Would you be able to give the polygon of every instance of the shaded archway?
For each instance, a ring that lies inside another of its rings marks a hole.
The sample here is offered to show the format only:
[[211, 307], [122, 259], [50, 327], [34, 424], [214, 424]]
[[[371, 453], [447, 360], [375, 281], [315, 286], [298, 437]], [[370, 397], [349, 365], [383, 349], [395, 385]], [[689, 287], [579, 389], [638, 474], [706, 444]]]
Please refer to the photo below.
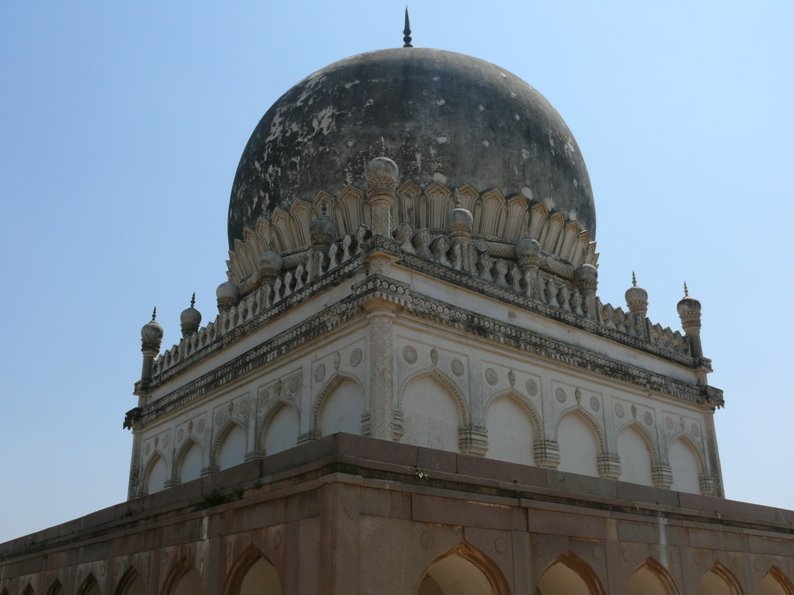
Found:
[[645, 563], [638, 568], [630, 578], [627, 584], [626, 591], [626, 595], [678, 595], [678, 589], [666, 569], [658, 562], [652, 559], [648, 559]]
[[34, 591], [31, 584], [29, 582], [28, 584], [22, 592], [22, 595], [34, 595]]
[[703, 575], [699, 584], [697, 595], [742, 595], [742, 591], [738, 583], [735, 578], [725, 566], [718, 562], [712, 569]]
[[259, 550], [253, 546], [249, 546], [234, 565], [229, 573], [223, 593], [227, 595], [282, 595], [282, 590], [280, 578], [275, 568]]
[[63, 593], [63, 589], [61, 583], [58, 579], [55, 579], [47, 591], [47, 595], [60, 595]]
[[509, 588], [500, 570], [488, 557], [466, 542], [464, 542], [442, 555], [432, 562], [422, 576], [418, 590], [418, 595], [509, 595]]
[[781, 570], [776, 567], [772, 567], [763, 578], [759, 584], [758, 591], [758, 595], [794, 595], [794, 586], [785, 574]]
[[592, 568], [580, 558], [571, 552], [566, 552], [548, 566], [538, 582], [536, 595], [606, 595], [599, 580]]
[[130, 567], [119, 582], [115, 590], [115, 595], [146, 595], [147, 590], [142, 580], [134, 568]]
[[101, 591], [98, 583], [93, 574], [89, 574], [85, 579], [80, 587], [77, 592], [78, 595], [101, 595]]
[[171, 571], [166, 580], [162, 591], [163, 595], [204, 595], [206, 592], [202, 578], [197, 569], [183, 558]]

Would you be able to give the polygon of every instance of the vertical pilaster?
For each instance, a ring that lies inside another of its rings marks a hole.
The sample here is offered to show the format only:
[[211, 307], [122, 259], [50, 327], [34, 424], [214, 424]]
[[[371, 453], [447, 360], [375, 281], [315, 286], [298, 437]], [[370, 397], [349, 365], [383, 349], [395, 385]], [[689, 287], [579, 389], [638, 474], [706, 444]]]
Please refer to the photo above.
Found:
[[393, 440], [392, 413], [394, 398], [394, 344], [393, 331], [395, 316], [395, 305], [383, 300], [375, 299], [367, 304], [369, 327], [369, 415], [369, 435], [378, 439]]

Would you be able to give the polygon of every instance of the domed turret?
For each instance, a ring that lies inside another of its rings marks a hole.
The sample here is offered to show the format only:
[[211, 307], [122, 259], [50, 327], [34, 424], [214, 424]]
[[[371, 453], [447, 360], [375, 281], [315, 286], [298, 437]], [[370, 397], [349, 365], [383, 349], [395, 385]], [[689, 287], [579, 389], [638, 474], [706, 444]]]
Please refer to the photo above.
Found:
[[311, 222], [309, 230], [312, 245], [326, 250], [337, 237], [337, 227], [334, 221], [327, 213], [327, 206], [323, 204], [321, 213]]
[[373, 164], [373, 159], [386, 155], [399, 165], [402, 177], [424, 186], [436, 180], [454, 188], [468, 183], [479, 191], [498, 189], [504, 196], [521, 194], [529, 199], [542, 200], [576, 220], [595, 237], [595, 212], [588, 174], [576, 141], [558, 113], [539, 93], [516, 76], [488, 62], [452, 52], [410, 47], [369, 52], [348, 58], [316, 72], [290, 89], [269, 109], [255, 129], [241, 157], [231, 194], [228, 224], [229, 247], [262, 215], [267, 217], [278, 207], [288, 210], [295, 199], [312, 200], [321, 191], [337, 194], [349, 183], [363, 189], [375, 166], [388, 167], [386, 161]]
[[216, 290], [217, 305], [219, 312], [226, 312], [239, 303], [240, 297], [239, 287], [231, 281], [226, 281], [221, 283]]
[[632, 286], [625, 293], [625, 297], [627, 305], [631, 313], [643, 317], [647, 316], [648, 302], [648, 294], [646, 290], [637, 286], [636, 274], [632, 271]]
[[283, 258], [271, 248], [262, 254], [259, 261], [259, 266], [260, 282], [267, 284], [271, 284], [280, 273], [283, 267]]
[[202, 319], [202, 315], [195, 307], [195, 293], [193, 293], [190, 305], [187, 309], [183, 310], [180, 316], [181, 329], [183, 337], [187, 337], [198, 331]]
[[164, 331], [162, 327], [156, 320], [156, 306], [153, 311], [151, 321], [142, 326], [141, 334], [142, 351], [155, 350], [155, 352], [159, 352], [164, 334]]

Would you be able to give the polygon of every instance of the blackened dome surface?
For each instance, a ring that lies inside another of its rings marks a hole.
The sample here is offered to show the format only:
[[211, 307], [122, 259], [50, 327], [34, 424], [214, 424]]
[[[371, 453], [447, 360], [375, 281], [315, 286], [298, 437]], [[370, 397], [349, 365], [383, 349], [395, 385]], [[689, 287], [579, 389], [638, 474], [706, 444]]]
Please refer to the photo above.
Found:
[[312, 74], [285, 93], [264, 115], [245, 146], [235, 177], [230, 200], [228, 230], [230, 247], [259, 216], [269, 216], [276, 207], [287, 209], [296, 198], [311, 201], [320, 190], [337, 194], [350, 183], [364, 189], [365, 164], [376, 156], [390, 156], [399, 166], [401, 180], [411, 179], [422, 186], [437, 178], [452, 188], [469, 183], [479, 191], [497, 189], [506, 195], [523, 194], [535, 200], [553, 199], [553, 207], [575, 217], [595, 236], [595, 208], [586, 166], [572, 133], [548, 101], [520, 78], [490, 63], [457, 53], [421, 48], [399, 48], [360, 54], [335, 63]]

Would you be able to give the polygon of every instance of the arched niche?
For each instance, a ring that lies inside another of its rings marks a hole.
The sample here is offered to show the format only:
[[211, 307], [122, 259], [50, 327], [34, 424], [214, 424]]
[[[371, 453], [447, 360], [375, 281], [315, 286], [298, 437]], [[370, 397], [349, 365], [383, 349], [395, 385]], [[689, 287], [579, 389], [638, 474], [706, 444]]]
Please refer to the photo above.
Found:
[[200, 445], [190, 438], [182, 448], [177, 459], [177, 465], [178, 473], [177, 478], [180, 483], [186, 483], [200, 477], [203, 466], [203, 459]]
[[215, 459], [218, 470], [224, 470], [240, 464], [244, 462], [246, 449], [246, 434], [244, 429], [239, 425], [231, 422], [222, 433], [217, 444]]
[[361, 435], [362, 431], [361, 424], [363, 415], [365, 411], [365, 399], [363, 391], [360, 385], [352, 379], [344, 377], [338, 377], [329, 383], [329, 388], [320, 395], [317, 406], [316, 427], [319, 435], [324, 436], [342, 432]]
[[121, 579], [114, 592], [117, 595], [146, 595], [147, 590], [142, 580], [134, 568], [130, 568]]
[[495, 564], [478, 550], [469, 544], [465, 542], [460, 544], [431, 563], [421, 578], [417, 594], [422, 595], [509, 595], [509, 589], [503, 575]]
[[55, 579], [47, 591], [47, 595], [62, 595], [63, 589], [61, 582], [57, 579]]
[[146, 468], [145, 477], [145, 489], [147, 494], [152, 494], [160, 491], [165, 488], [165, 483], [168, 477], [167, 470], [167, 466], [164, 457], [157, 453], [155, 453], [148, 463]]
[[653, 559], [649, 559], [633, 573], [629, 580], [625, 591], [626, 595], [677, 595], [678, 591], [671, 577], [664, 567]]
[[697, 595], [742, 595], [742, 591], [737, 581], [726, 567], [718, 562], [713, 568], [704, 574], [700, 581], [697, 593]]
[[624, 428], [620, 433], [617, 440], [617, 453], [620, 459], [620, 465], [621, 471], [619, 479], [622, 481], [644, 485], [653, 486], [652, 471], [652, 453], [648, 443], [648, 437], [633, 424]]
[[537, 416], [531, 406], [513, 393], [507, 393], [496, 397], [491, 400], [486, 411], [486, 425], [488, 432], [488, 458], [502, 460], [529, 465], [534, 465], [533, 445], [538, 433]]
[[224, 591], [224, 595], [282, 595], [281, 581], [277, 571], [257, 548], [250, 546], [240, 557], [230, 571]]
[[458, 400], [449, 387], [440, 381], [436, 376], [427, 374], [413, 378], [405, 386], [402, 392], [403, 433], [401, 441], [410, 444], [460, 453], [459, 440], [459, 428], [463, 417]]
[[296, 446], [299, 434], [299, 415], [297, 409], [289, 403], [279, 403], [266, 418], [261, 443], [261, 447], [266, 455], [271, 455]]
[[686, 440], [681, 437], [672, 441], [668, 449], [670, 466], [672, 473], [672, 482], [671, 489], [677, 491], [700, 494], [700, 489], [699, 476], [701, 473], [701, 466], [699, 458], [693, 446]]
[[34, 595], [34, 591], [32, 585], [28, 584], [22, 592], [22, 595]]
[[93, 575], [94, 574], [89, 574], [85, 579], [78, 590], [76, 595], [101, 595], [101, 591], [98, 583]]
[[600, 583], [593, 569], [577, 556], [569, 552], [559, 557], [546, 568], [537, 585], [536, 595], [605, 595]]
[[196, 568], [184, 558], [183, 558], [172, 567], [167, 576], [162, 591], [162, 595], [203, 595], [207, 592], [204, 587], [202, 577]]
[[794, 595], [794, 586], [784, 573], [774, 566], [767, 573], [760, 582], [758, 588], [758, 595]]
[[560, 420], [557, 433], [558, 439], [560, 462], [557, 470], [598, 477], [597, 456], [600, 450], [599, 438], [590, 421], [577, 410], [573, 410]]

